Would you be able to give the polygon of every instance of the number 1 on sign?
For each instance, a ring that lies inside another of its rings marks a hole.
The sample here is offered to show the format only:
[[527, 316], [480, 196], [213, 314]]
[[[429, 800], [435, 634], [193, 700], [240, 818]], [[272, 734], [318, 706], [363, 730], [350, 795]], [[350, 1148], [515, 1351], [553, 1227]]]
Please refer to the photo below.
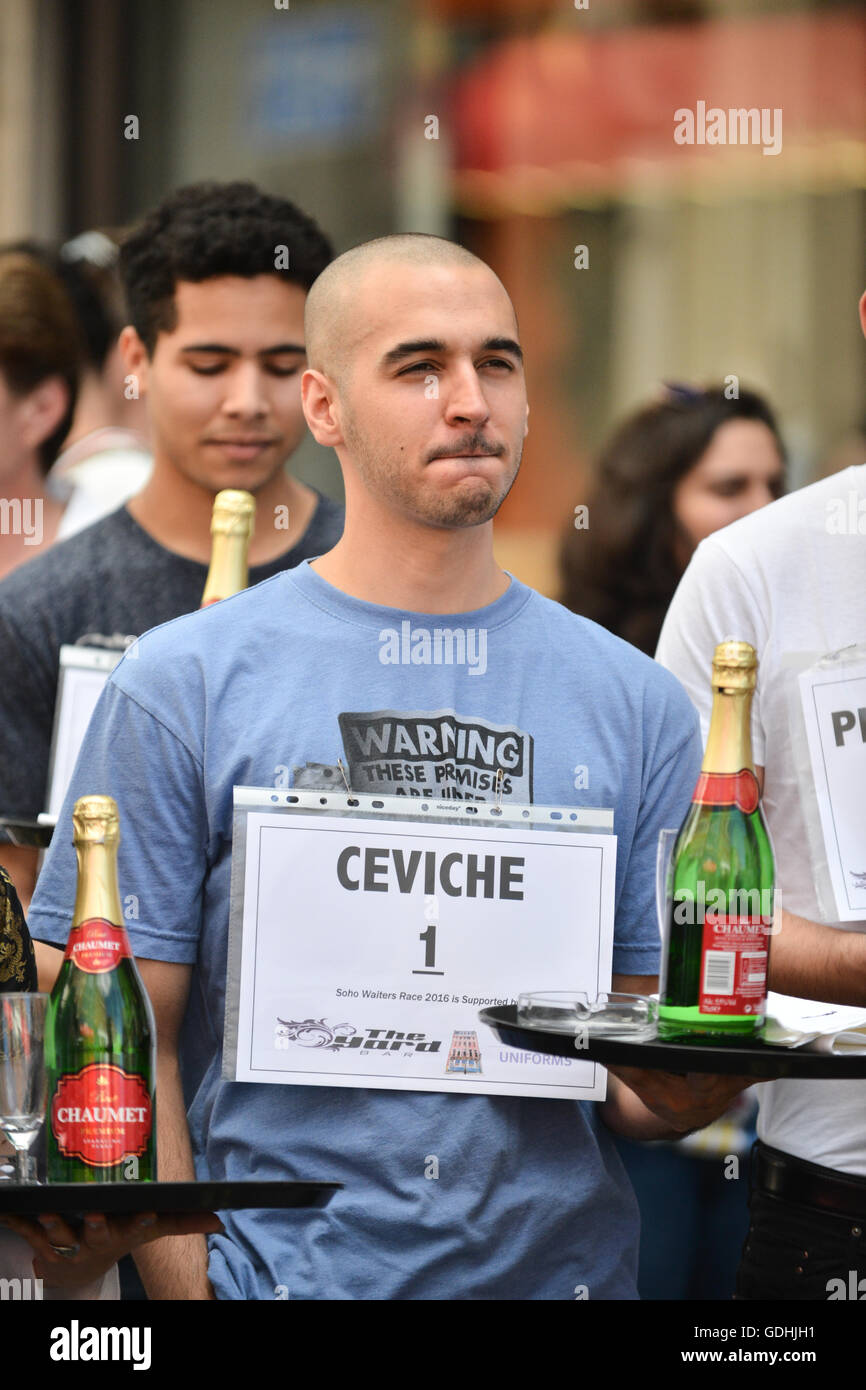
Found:
[[426, 947], [425, 954], [425, 969], [431, 969], [435, 964], [436, 922], [431, 922], [423, 933], [419, 933], [419, 940], [425, 943]]

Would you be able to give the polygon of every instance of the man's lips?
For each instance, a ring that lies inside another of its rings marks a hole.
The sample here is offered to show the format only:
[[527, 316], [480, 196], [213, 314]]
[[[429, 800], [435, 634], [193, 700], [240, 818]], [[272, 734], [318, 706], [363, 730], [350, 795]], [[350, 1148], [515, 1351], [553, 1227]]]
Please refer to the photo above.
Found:
[[499, 450], [469, 451], [452, 451], [445, 453], [438, 453], [431, 458], [428, 462], [434, 462], [444, 459], [458, 459], [475, 460], [485, 458], [495, 458], [500, 457], [504, 450]]
[[255, 460], [264, 452], [274, 447], [279, 441], [271, 437], [235, 437], [231, 438], [217, 438], [206, 440], [205, 443], [220, 450], [228, 459], [240, 462]]

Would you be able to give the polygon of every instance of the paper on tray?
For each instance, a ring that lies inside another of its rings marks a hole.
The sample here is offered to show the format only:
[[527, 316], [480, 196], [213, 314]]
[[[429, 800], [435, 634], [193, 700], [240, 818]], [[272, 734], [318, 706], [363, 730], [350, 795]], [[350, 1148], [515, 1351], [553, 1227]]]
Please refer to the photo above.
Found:
[[764, 1041], [780, 1046], [795, 1047], [810, 1045], [810, 1050], [837, 1054], [866, 1053], [866, 1009], [834, 1005], [819, 1001], [800, 999], [770, 991], [768, 996], [766, 1021], [761, 1035]]

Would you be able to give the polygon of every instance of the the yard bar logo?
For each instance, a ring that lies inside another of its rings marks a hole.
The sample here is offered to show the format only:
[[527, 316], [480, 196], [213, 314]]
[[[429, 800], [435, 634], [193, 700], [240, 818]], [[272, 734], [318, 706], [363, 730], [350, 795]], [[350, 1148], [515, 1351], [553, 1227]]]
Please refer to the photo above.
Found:
[[328, 1051], [376, 1052], [380, 1054], [410, 1056], [419, 1053], [439, 1053], [443, 1040], [430, 1039], [424, 1032], [398, 1030], [393, 1028], [366, 1028], [360, 1032], [347, 1023], [330, 1025], [325, 1018], [297, 1020], [277, 1018], [275, 1028], [275, 1048], [286, 1051], [292, 1043], [307, 1048], [317, 1048]]

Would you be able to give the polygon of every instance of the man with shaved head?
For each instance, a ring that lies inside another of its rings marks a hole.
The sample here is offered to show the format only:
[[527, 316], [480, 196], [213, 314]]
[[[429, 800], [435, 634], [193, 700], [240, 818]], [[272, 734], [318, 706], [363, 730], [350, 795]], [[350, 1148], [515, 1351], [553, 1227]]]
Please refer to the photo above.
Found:
[[[342, 1299], [508, 1299], [635, 1298], [637, 1211], [606, 1125], [634, 1137], [665, 1138], [706, 1122], [724, 1109], [740, 1082], [704, 1078], [701, 1089], [633, 1074], [634, 1090], [612, 1081], [604, 1106], [535, 1097], [345, 1087], [241, 1084], [221, 1080], [234, 785], [266, 786], [287, 766], [297, 787], [325, 786], [422, 798], [613, 807], [618, 838], [613, 988], [649, 994], [655, 987], [659, 951], [653, 904], [658, 830], [683, 819], [702, 758], [695, 716], [677, 681], [638, 651], [531, 590], [496, 566], [491, 521], [517, 476], [528, 420], [523, 358], [513, 306], [494, 272], [458, 245], [427, 236], [398, 236], [358, 246], [323, 271], [307, 298], [302, 405], [314, 438], [336, 450], [345, 475], [347, 511], [343, 537], [331, 551], [234, 598], [146, 635], [112, 675], [86, 739], [62, 820], [77, 795], [98, 787], [117, 798], [124, 826], [119, 865], [124, 892], [138, 894], [141, 915], [127, 927], [157, 1015], [160, 1169], [162, 1179], [333, 1178], [346, 1184], [326, 1211], [226, 1212], [224, 1233], [155, 1243], [139, 1260], [150, 1294], [162, 1298]], [[36, 932], [59, 941], [75, 888], [72, 857], [62, 834], [51, 847], [32, 913]], [[435, 626], [467, 638], [439, 663], [423, 643], [395, 655], [389, 633]], [[589, 770], [589, 787], [574, 777], [575, 763]]]

